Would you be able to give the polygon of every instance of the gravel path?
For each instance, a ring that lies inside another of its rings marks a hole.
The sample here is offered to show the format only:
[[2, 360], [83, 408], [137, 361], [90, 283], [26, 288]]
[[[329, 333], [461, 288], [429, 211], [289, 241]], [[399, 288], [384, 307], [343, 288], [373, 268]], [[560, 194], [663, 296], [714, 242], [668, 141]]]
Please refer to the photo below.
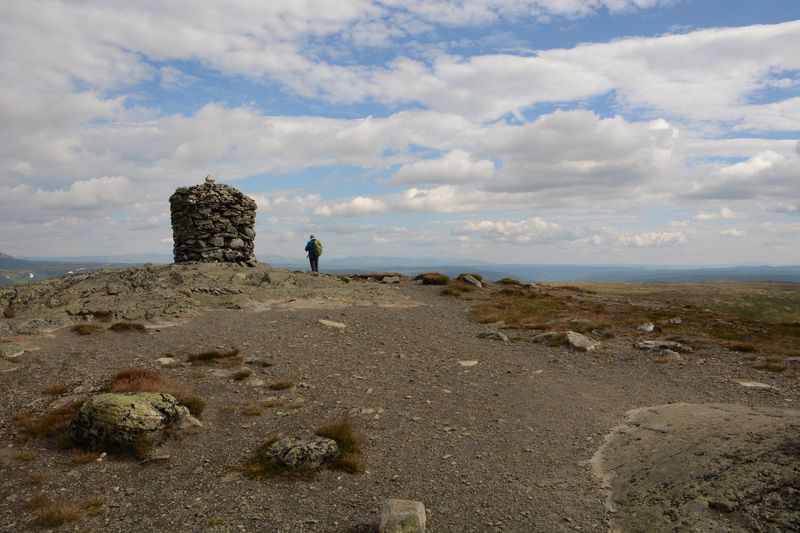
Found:
[[[55, 498], [107, 497], [107, 513], [65, 525], [64, 530], [150, 531], [155, 530], [282, 531], [377, 531], [381, 500], [392, 497], [423, 501], [430, 512], [428, 524], [431, 532], [502, 531], [606, 531], [609, 515], [603, 504], [606, 495], [588, 463], [610, 429], [620, 423], [628, 409], [677, 402], [724, 402], [767, 407], [795, 407], [800, 401], [799, 380], [745, 367], [731, 354], [708, 350], [686, 356], [682, 364], [657, 364], [654, 355], [635, 351], [626, 339], [607, 340], [598, 352], [584, 353], [522, 341], [507, 343], [475, 337], [488, 327], [467, 321], [468, 302], [438, 295], [440, 289], [403, 281], [398, 290], [424, 306], [395, 308], [366, 306], [337, 309], [275, 309], [259, 312], [232, 310], [207, 312], [185, 323], [143, 334], [105, 332], [83, 338], [65, 329], [34, 341], [42, 350], [24, 354], [18, 371], [0, 373], [0, 470], [0, 530], [29, 530], [31, 517], [20, 505], [40, 491]], [[36, 451], [35, 459], [19, 460], [14, 415], [25, 409], [43, 409], [54, 399], [43, 391], [49, 384], [100, 385], [117, 371], [133, 366], [159, 367], [155, 360], [169, 353], [181, 356], [219, 347], [239, 347], [246, 358], [272, 360], [273, 367], [251, 367], [266, 386], [281, 379], [296, 383], [288, 392], [231, 380], [236, 369], [183, 367], [162, 370], [166, 376], [191, 384], [207, 403], [200, 432], [166, 444], [170, 459], [142, 464], [130, 459], [112, 458], [82, 466], [71, 464], [69, 454], [46, 444], [27, 444], [23, 449]], [[358, 476], [327, 470], [310, 481], [246, 478], [236, 470], [269, 435], [306, 435], [322, 422], [349, 410], [367, 447], [367, 472]], [[277, 396], [286, 403], [253, 417], [241, 414], [239, 406]], [[742, 387], [733, 379], [748, 379], [771, 383], [777, 389], [763, 390]], [[26, 485], [23, 480], [32, 473], [45, 474], [41, 485]], [[323, 326], [319, 318], [344, 323], [344, 329]], [[474, 367], [458, 364], [473, 359]]]

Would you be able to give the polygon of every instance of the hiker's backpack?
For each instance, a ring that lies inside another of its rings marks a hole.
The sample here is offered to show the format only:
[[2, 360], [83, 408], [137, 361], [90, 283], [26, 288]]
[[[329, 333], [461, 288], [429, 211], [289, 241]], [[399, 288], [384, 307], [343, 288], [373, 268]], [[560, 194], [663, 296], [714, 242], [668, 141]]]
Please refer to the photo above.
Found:
[[314, 253], [317, 257], [321, 256], [323, 248], [321, 241], [315, 238], [314, 243]]

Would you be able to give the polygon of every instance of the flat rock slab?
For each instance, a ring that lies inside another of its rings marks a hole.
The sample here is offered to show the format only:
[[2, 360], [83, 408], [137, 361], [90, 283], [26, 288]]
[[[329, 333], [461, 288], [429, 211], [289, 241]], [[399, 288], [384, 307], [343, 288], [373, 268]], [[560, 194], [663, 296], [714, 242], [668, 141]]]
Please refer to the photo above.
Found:
[[426, 511], [423, 503], [418, 501], [395, 499], [389, 499], [383, 502], [381, 512], [381, 523], [379, 529], [379, 533], [425, 533], [426, 529]]
[[643, 350], [672, 350], [677, 352], [692, 353], [692, 348], [682, 344], [682, 343], [676, 341], [662, 340], [642, 340], [635, 344], [636, 348]]
[[347, 327], [346, 324], [329, 320], [323, 319], [318, 319], [318, 322], [324, 326], [336, 329], [344, 329]]
[[593, 469], [609, 491], [605, 506], [614, 514], [610, 529], [624, 531], [796, 531], [800, 525], [800, 508], [796, 489], [800, 484], [800, 410], [753, 408], [732, 404], [696, 404], [678, 403], [636, 409], [626, 412], [626, 422], [613, 430], [591, 461]]

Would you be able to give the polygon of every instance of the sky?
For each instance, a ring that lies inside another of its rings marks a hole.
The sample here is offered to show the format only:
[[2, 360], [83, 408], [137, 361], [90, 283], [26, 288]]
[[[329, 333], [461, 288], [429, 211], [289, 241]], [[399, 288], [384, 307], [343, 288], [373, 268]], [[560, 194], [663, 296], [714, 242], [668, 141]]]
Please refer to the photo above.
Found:
[[140, 0], [2, 0], [0, 14], [0, 252], [23, 257], [172, 253], [168, 197], [178, 187], [200, 184], [209, 173], [257, 200], [256, 253], [261, 261], [280, 256], [302, 258], [307, 235], [314, 233], [325, 243], [325, 257], [396, 256], [525, 263], [700, 265], [743, 264], [800, 264], [800, 2], [794, 0], [550, 0]]

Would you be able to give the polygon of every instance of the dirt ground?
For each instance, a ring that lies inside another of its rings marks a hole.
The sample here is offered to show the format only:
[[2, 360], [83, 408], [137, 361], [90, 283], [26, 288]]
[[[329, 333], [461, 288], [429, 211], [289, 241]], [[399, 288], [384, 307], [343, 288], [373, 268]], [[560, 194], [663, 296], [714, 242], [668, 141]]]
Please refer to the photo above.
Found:
[[[106, 512], [63, 525], [63, 531], [331, 531], [360, 532], [377, 531], [381, 502], [387, 498], [421, 500], [429, 511], [429, 532], [502, 531], [604, 531], [619, 526], [606, 506], [608, 491], [589, 463], [609, 432], [622, 423], [628, 410], [679, 402], [740, 404], [747, 407], [797, 409], [800, 404], [800, 379], [749, 367], [733, 352], [711, 346], [684, 355], [679, 362], [656, 362], [658, 354], [636, 350], [628, 338], [606, 339], [599, 350], [587, 353], [529, 342], [524, 334], [508, 343], [476, 337], [492, 328], [466, 319], [471, 302], [439, 295], [440, 289], [406, 281], [390, 286], [359, 279], [346, 284], [333, 277], [291, 274], [304, 287], [302, 295], [287, 294], [262, 305], [177, 314], [184, 318], [170, 326], [157, 316], [146, 333], [105, 331], [82, 337], [65, 328], [46, 335], [8, 337], [15, 342], [39, 347], [15, 358], [0, 375], [0, 530], [13, 531], [36, 529], [24, 504], [39, 493], [68, 502], [103, 495]], [[159, 369], [165, 376], [191, 385], [207, 402], [200, 431], [167, 443], [159, 453], [170, 458], [143, 462], [114, 456], [80, 466], [46, 440], [20, 443], [15, 414], [24, 411], [45, 412], [54, 400], [102, 386], [115, 372], [134, 366]], [[307, 435], [325, 421], [349, 411], [366, 447], [366, 471], [361, 475], [325, 470], [311, 480], [249, 479], [238, 470], [266, 438], [276, 435]], [[239, 368], [181, 366], [163, 369], [156, 360], [170, 353], [181, 361], [190, 353], [237, 346], [247, 361], [268, 360], [273, 366], [248, 365], [256, 377], [237, 382], [231, 377]], [[323, 281], [340, 291], [380, 297], [315, 299], [313, 287]], [[276, 397], [284, 403], [255, 416], [242, 415], [241, 406]], [[294, 383], [291, 389], [273, 392], [267, 385], [284, 379]], [[63, 393], [47, 394], [48, 386], [68, 384]], [[745, 387], [739, 381], [763, 382], [773, 388]], [[324, 326], [319, 318], [342, 323], [344, 328]]]

